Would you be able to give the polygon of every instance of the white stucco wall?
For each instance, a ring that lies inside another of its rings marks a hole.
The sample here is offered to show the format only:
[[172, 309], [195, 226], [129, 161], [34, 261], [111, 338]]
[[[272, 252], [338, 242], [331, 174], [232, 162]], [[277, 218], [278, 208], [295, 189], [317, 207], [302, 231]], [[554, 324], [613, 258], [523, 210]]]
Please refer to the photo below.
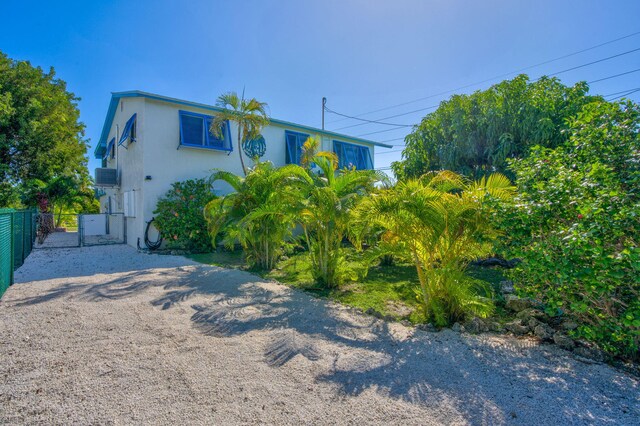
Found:
[[[107, 141], [116, 138], [116, 150], [115, 158], [108, 158], [107, 168], [117, 168], [120, 186], [113, 191], [107, 191], [108, 196], [112, 194], [112, 212], [123, 212], [123, 193], [127, 191], [135, 191], [136, 217], [125, 218], [126, 223], [127, 243], [135, 247], [139, 236], [143, 235], [145, 223], [142, 213], [144, 197], [142, 184], [144, 173], [143, 155], [145, 139], [145, 101], [142, 97], [121, 99], [116, 111]], [[117, 146], [118, 141], [126, 123], [134, 113], [137, 114], [136, 142], [126, 146]]]
[[[146, 224], [154, 215], [157, 200], [169, 190], [172, 183], [189, 179], [209, 177], [215, 168], [242, 175], [242, 169], [238, 154], [237, 139], [237, 126], [231, 123], [231, 137], [234, 149], [231, 153], [203, 148], [195, 148], [180, 146], [179, 110], [184, 110], [213, 116], [212, 111], [202, 108], [180, 105], [141, 97], [121, 98], [107, 142], [116, 135], [116, 125], [119, 125], [120, 132], [133, 113], [137, 113], [137, 142], [127, 148], [117, 147], [116, 159], [108, 160], [107, 167], [118, 168], [120, 177], [120, 188], [116, 191], [114, 211], [123, 212], [122, 193], [131, 190], [136, 191], [136, 218], [127, 218], [127, 243], [135, 247], [138, 237], [142, 243]], [[286, 156], [285, 131], [288, 130], [320, 136], [309, 131], [277, 124], [271, 124], [262, 130], [267, 148], [262, 161], [270, 161], [277, 166], [284, 165]], [[231, 190], [226, 184], [217, 181], [214, 185], [214, 191], [220, 195], [227, 193]], [[322, 136], [322, 150], [332, 151], [334, 138]], [[374, 155], [374, 145], [361, 144], [368, 147], [373, 161]], [[242, 153], [247, 167], [254, 163]]]

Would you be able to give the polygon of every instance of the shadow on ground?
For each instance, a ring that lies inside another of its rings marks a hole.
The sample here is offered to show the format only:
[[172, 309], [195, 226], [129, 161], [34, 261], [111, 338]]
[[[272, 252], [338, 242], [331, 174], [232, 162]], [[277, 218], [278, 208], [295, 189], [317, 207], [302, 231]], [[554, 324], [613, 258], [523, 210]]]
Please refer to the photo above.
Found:
[[[203, 334], [223, 338], [244, 335], [254, 331], [268, 332], [268, 343], [264, 350], [264, 361], [276, 369], [284, 366], [299, 355], [309, 362], [325, 362], [331, 366], [315, 380], [335, 385], [345, 395], [356, 395], [369, 390], [414, 403], [427, 405], [452, 404], [473, 424], [501, 423], [546, 424], [619, 423], [622, 417], [632, 425], [640, 415], [637, 381], [606, 366], [582, 364], [551, 347], [541, 347], [529, 342], [495, 336], [461, 336], [450, 331], [431, 333], [416, 331], [359, 314], [326, 301], [240, 271], [200, 265], [188, 265], [181, 267], [129, 271], [105, 275], [105, 281], [98, 284], [83, 283], [82, 274], [45, 290], [40, 295], [11, 302], [17, 305], [40, 304], [60, 297], [89, 302], [123, 299], [151, 288], [162, 289], [162, 295], [153, 297], [150, 303], [158, 309], [170, 309], [177, 304], [191, 303], [195, 312], [191, 317], [194, 327]], [[202, 303], [189, 302], [195, 296]]]

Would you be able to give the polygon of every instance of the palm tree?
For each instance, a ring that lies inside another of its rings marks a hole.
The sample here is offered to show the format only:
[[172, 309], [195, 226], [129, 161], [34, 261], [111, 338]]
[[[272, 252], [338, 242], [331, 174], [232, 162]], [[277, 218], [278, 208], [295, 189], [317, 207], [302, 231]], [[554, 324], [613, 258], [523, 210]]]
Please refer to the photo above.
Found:
[[261, 130], [269, 123], [269, 118], [267, 112], [267, 104], [259, 101], [254, 98], [248, 99], [244, 99], [244, 91], [241, 98], [236, 92], [229, 92], [219, 96], [216, 105], [223, 110], [216, 113], [211, 124], [211, 131], [218, 137], [224, 137], [223, 127], [227, 121], [233, 121], [237, 124], [238, 130], [237, 136], [238, 150], [244, 175], [247, 176], [247, 171], [242, 154], [242, 146], [244, 142], [257, 138], [260, 134]]
[[372, 170], [345, 169], [337, 171], [338, 160], [334, 153], [320, 152], [308, 160], [319, 169], [319, 174], [306, 167], [303, 177], [300, 181], [302, 193], [298, 206], [297, 220], [302, 229], [311, 260], [316, 281], [330, 288], [337, 287], [349, 272], [344, 263], [344, 255], [341, 247], [343, 240], [347, 235], [353, 210], [364, 196], [372, 191], [375, 183], [381, 179], [380, 173]]
[[356, 211], [357, 220], [353, 223], [366, 223], [374, 227], [382, 227], [385, 231], [376, 250], [377, 255], [390, 254], [415, 264], [420, 286], [419, 296], [423, 303], [427, 317], [439, 325], [445, 325], [464, 318], [467, 314], [486, 316], [492, 311], [493, 306], [490, 299], [486, 297], [488, 289], [480, 287], [479, 282], [468, 277], [464, 272], [470, 260], [489, 254], [492, 248], [492, 240], [497, 234], [489, 222], [486, 201], [492, 198], [505, 199], [512, 197], [514, 190], [507, 178], [498, 173], [474, 182], [468, 182], [462, 177], [452, 172], [443, 171], [426, 174], [422, 178], [400, 182], [393, 188], [379, 191], [363, 201]]
[[216, 171], [211, 177], [212, 182], [223, 181], [229, 184], [235, 192], [209, 202], [205, 208], [205, 214], [209, 227], [209, 232], [214, 242], [219, 234], [224, 234], [223, 243], [228, 246], [233, 246], [237, 242], [242, 246], [246, 254], [246, 258], [250, 266], [265, 270], [272, 269], [281, 255], [286, 242], [291, 238], [295, 212], [292, 207], [297, 203], [300, 192], [295, 186], [295, 176], [303, 176], [298, 165], [292, 165], [276, 168], [269, 162], [261, 162], [251, 169], [245, 178], [225, 171]]

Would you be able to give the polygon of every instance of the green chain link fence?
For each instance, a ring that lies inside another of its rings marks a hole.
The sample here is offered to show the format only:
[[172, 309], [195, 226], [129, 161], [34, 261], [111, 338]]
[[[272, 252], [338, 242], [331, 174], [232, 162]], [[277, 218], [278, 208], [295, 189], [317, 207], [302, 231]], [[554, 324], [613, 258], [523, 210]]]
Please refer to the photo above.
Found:
[[36, 210], [24, 210], [0, 209], [0, 298], [8, 287], [13, 284], [13, 273], [16, 268], [20, 267], [33, 248], [36, 235]]

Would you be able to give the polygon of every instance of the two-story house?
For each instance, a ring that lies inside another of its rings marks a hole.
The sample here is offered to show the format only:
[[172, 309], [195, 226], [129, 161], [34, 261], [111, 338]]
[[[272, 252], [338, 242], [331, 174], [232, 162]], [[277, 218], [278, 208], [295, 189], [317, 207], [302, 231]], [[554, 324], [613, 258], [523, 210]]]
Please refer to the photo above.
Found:
[[[238, 133], [234, 122], [229, 123], [224, 136], [219, 138], [209, 132], [209, 123], [219, 108], [212, 106], [139, 91], [113, 92], [99, 142], [94, 153], [97, 158], [102, 160], [102, 168], [96, 170], [96, 185], [105, 191], [100, 200], [102, 212], [122, 212], [125, 216], [127, 243], [135, 247], [138, 239], [142, 240], [147, 222], [152, 219], [157, 200], [167, 192], [173, 182], [210, 176], [213, 169], [220, 169], [241, 175], [242, 169], [234, 136]], [[260, 160], [270, 161], [276, 165], [299, 163], [302, 145], [309, 136], [320, 137], [322, 150], [336, 152], [341, 166], [354, 166], [361, 169], [374, 167], [374, 150], [376, 146], [391, 147], [388, 145], [272, 118], [269, 124], [261, 132], [266, 150]], [[215, 192], [222, 194], [230, 189], [218, 185]], [[247, 166], [253, 163], [243, 153]]]

